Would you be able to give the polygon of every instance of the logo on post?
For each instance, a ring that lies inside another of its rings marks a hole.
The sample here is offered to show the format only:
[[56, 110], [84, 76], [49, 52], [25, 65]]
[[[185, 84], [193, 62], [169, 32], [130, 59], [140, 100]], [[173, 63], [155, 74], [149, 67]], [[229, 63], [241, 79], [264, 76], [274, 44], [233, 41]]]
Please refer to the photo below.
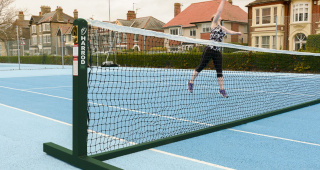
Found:
[[82, 28], [81, 31], [81, 35], [85, 35], [87, 32], [87, 28]]

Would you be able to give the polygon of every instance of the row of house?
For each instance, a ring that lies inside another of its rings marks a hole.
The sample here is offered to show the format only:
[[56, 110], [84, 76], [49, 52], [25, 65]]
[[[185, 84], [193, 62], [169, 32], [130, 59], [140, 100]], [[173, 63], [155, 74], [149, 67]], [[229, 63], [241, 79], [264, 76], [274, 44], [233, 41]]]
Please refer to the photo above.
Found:
[[[233, 4], [232, 0], [228, 0], [225, 4], [223, 12], [221, 16], [222, 20], [222, 25], [231, 30], [243, 32], [242, 36], [236, 35], [226, 36], [223, 42], [232, 43], [247, 44], [250, 46], [282, 50], [295, 50], [304, 49], [308, 35], [315, 34], [320, 34], [320, 0], [256, 0], [248, 4], [248, 13], [239, 7]], [[30, 20], [24, 20], [23, 12], [19, 12], [19, 17], [15, 23], [21, 29], [20, 36], [25, 39], [29, 39], [30, 46], [29, 50], [30, 54], [44, 53], [61, 55], [62, 53], [66, 55], [71, 55], [73, 43], [72, 41], [71, 32], [73, 21], [78, 18], [78, 11], [74, 9], [73, 16], [68, 15], [64, 13], [62, 8], [58, 7], [53, 12], [49, 6], [41, 6], [41, 12], [37, 15], [33, 15]], [[165, 23], [151, 16], [138, 18], [137, 19], [135, 11], [128, 11], [127, 15], [127, 19], [118, 19], [112, 23], [119, 25], [162, 32], [175, 35], [180, 35], [192, 38], [201, 39], [209, 39], [210, 33], [211, 18], [216, 12], [220, 4], [221, 0], [212, 0], [192, 4], [181, 12], [181, 3], [175, 3], [173, 7], [174, 13], [173, 19]], [[146, 45], [134, 40], [140, 39], [134, 35], [118, 34], [120, 48], [125, 49], [147, 50]], [[106, 43], [110, 43], [110, 41], [106, 39]], [[0, 51], [3, 50], [0, 43]], [[129, 42], [131, 38], [134, 43]], [[13, 48], [11, 51], [18, 50]]]
[[[232, 0], [228, 0], [225, 5], [222, 15], [222, 25], [229, 29], [242, 32], [243, 36], [236, 36], [226, 37], [225, 42], [240, 43], [246, 43], [250, 46], [273, 49], [282, 50], [298, 51], [300, 49], [305, 49], [306, 42], [309, 35], [316, 34], [320, 34], [320, 0], [256, 0], [245, 6], [248, 7], [248, 13], [245, 12], [237, 6], [233, 5]], [[181, 13], [175, 11], [176, 16], [164, 26], [166, 34], [167, 33], [177, 34], [177, 31], [182, 24], [183, 27], [183, 35], [186, 36], [204, 39], [208, 39], [208, 28], [210, 24], [210, 18], [216, 11], [221, 0], [210, 1], [197, 3], [192, 4]], [[179, 10], [180, 4], [176, 4], [174, 8]], [[211, 11], [209, 12], [202, 12], [204, 11]]]

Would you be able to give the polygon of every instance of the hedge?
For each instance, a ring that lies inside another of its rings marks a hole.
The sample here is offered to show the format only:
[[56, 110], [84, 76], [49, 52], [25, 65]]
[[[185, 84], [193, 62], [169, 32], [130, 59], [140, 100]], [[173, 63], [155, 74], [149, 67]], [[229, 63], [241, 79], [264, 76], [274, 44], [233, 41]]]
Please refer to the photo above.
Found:
[[[320, 73], [320, 57], [312, 56], [295, 56], [280, 54], [275, 54], [251, 52], [239, 52], [235, 53], [223, 53], [223, 70], [246, 71], [280, 72], [310, 73]], [[198, 65], [201, 59], [201, 52], [175, 53], [159, 53], [145, 54], [142, 52], [131, 52], [129, 53], [118, 53], [116, 59], [114, 55], [109, 55], [108, 61], [113, 61], [121, 66], [128, 67], [140, 67], [163, 68], [190, 69], [195, 69]], [[21, 63], [32, 64], [54, 64], [61, 65], [61, 56], [20, 56]], [[0, 56], [0, 63], [18, 63], [18, 57], [6, 57]], [[72, 65], [72, 56], [64, 56], [64, 65]], [[106, 60], [107, 55], [99, 55], [99, 64]], [[96, 56], [93, 56], [89, 61], [92, 65], [96, 65]], [[214, 69], [213, 61], [210, 61], [206, 69]]]
[[[237, 53], [223, 53], [223, 70], [244, 71], [252, 71], [275, 72], [283, 72], [306, 73], [320, 73], [320, 57], [314, 56], [296, 56], [281, 54], [260, 53], [254, 52], [241, 52]], [[134, 53], [118, 54], [115, 61], [114, 56], [109, 56], [109, 61], [113, 61], [122, 66], [129, 67], [140, 67], [163, 68], [190, 69], [195, 69], [198, 65], [201, 59], [201, 52], [192, 52], [190, 53], [166, 53], [152, 54]], [[210, 61], [206, 69], [214, 69], [213, 61]], [[98, 60], [105, 60], [105, 55], [102, 59]], [[93, 57], [93, 61], [95, 61], [95, 57]]]
[[318, 35], [310, 35], [307, 37], [306, 50], [306, 51], [316, 53], [320, 53], [320, 34], [316, 34]]
[[[42, 56], [20, 56], [20, 63], [25, 64], [44, 64], [57, 65], [61, 65], [62, 63], [62, 57], [60, 56], [50, 56], [44, 55]], [[0, 63], [18, 63], [18, 56], [0, 56]], [[72, 57], [70, 56], [64, 56], [64, 64], [67, 65], [72, 65]]]

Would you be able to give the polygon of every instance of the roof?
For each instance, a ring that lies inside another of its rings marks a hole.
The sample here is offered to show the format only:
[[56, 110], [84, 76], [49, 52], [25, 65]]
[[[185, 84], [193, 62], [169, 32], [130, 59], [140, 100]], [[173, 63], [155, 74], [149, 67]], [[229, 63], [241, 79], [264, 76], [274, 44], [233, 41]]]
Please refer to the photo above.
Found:
[[121, 24], [119, 25], [131, 27], [144, 29], [149, 30], [162, 30], [162, 28], [165, 23], [151, 16], [147, 16], [149, 17], [135, 18], [137, 19], [128, 20], [118, 19], [116, 23]]
[[61, 26], [63, 27], [59, 27], [57, 31], [57, 36], [58, 34], [59, 36], [62, 29], [62, 34], [71, 34], [72, 30], [72, 26]]
[[[182, 25], [184, 27], [193, 27], [196, 25], [193, 23], [210, 22], [212, 17], [216, 12], [220, 4], [221, 0], [211, 0], [213, 1], [208, 1], [204, 2], [194, 3], [189, 6], [175, 17], [162, 27], [167, 27], [178, 26]], [[222, 20], [232, 21], [243, 22], [248, 22], [248, 14], [238, 6], [230, 4], [228, 1], [226, 1], [221, 16]]]
[[255, 0], [255, 1], [250, 3], [245, 7], [249, 7], [253, 5], [263, 4], [273, 2], [277, 2], [290, 1], [288, 0]]
[[[56, 11], [52, 11], [52, 12], [44, 14], [43, 16], [33, 16], [31, 17], [30, 24], [32, 24], [32, 21], [37, 24], [43, 23], [56, 22], [61, 22], [57, 20], [57, 13]], [[63, 14], [63, 22], [64, 22], [67, 23], [65, 22], [73, 23], [74, 19], [74, 18], [64, 13]]]

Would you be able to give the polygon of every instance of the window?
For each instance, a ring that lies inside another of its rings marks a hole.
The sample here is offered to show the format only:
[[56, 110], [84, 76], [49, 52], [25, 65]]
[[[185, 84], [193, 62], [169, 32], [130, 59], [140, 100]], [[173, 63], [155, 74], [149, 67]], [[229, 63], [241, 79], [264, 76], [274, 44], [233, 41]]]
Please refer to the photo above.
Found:
[[122, 33], [118, 33], [117, 36], [117, 43], [120, 43], [122, 40]]
[[255, 37], [255, 47], [259, 47], [259, 37]]
[[63, 42], [66, 42], [66, 35], [64, 33], [63, 38]]
[[126, 43], [127, 41], [127, 34], [123, 34], [123, 42]]
[[41, 32], [42, 28], [41, 30], [41, 25], [39, 25], [39, 32]]
[[270, 48], [270, 36], [262, 36], [262, 40], [261, 47], [264, 48]]
[[274, 15], [273, 16], [273, 23], [276, 23], [277, 21], [277, 7], [274, 7], [273, 10]]
[[305, 50], [306, 40], [307, 42], [307, 37], [304, 35], [306, 34], [300, 33], [296, 35], [295, 38], [295, 49], [293, 49], [297, 51], [301, 49]]
[[43, 41], [41, 40], [43, 40], [41, 35], [40, 37], [39, 35], [39, 42], [41, 45]]
[[244, 25], [244, 29], [243, 33], [246, 34], [248, 33], [248, 25], [246, 25], [248, 24]]
[[262, 24], [270, 24], [271, 22], [271, 8], [266, 8], [262, 9]]
[[136, 34], [134, 36], [134, 40], [136, 43], [139, 39], [139, 36], [140, 35]]
[[68, 36], [68, 40], [69, 42], [72, 41], [71, 34], [66, 35]]
[[205, 23], [207, 24], [202, 24], [202, 31], [203, 33], [207, 33], [211, 31], [211, 23]]
[[256, 9], [256, 23], [257, 25], [260, 24], [260, 9]]
[[273, 42], [272, 46], [273, 44], [272, 49], [277, 49], [276, 45], [277, 47], [277, 43], [276, 40], [277, 42], [276, 36], [272, 36], [273, 38]]
[[43, 35], [43, 43], [51, 43], [51, 36], [49, 35]]
[[308, 21], [309, 15], [308, 17], [309, 5], [307, 4], [295, 4], [293, 7], [293, 18], [294, 22], [304, 22]]
[[173, 35], [179, 35], [179, 29], [177, 28], [172, 28], [174, 29], [170, 29], [170, 34]]
[[44, 24], [43, 25], [43, 29], [42, 27], [43, 31], [50, 31], [50, 23], [46, 23]]
[[36, 33], [36, 25], [32, 25], [32, 33]]
[[196, 36], [196, 30], [194, 29], [190, 29], [190, 36]]
[[37, 44], [37, 36], [33, 36], [32, 39], [32, 44], [35, 45]]

